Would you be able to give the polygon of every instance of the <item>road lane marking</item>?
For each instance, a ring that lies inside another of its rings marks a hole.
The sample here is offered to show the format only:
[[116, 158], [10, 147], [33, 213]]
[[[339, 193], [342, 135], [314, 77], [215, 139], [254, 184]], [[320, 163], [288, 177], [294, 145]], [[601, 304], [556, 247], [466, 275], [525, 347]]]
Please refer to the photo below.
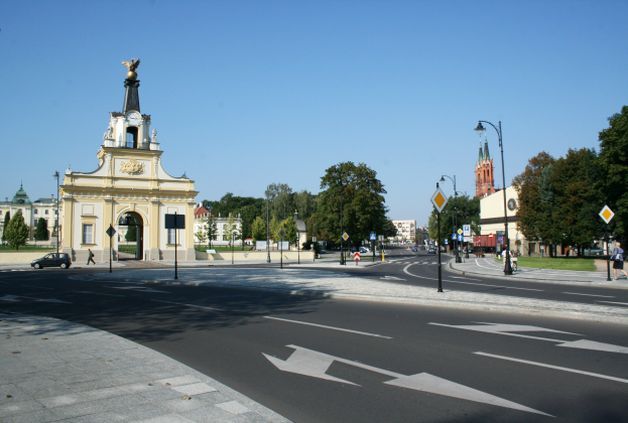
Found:
[[206, 306], [196, 305], [194, 304], [182, 303], [170, 301], [154, 299], [151, 299], [151, 301], [175, 305], [186, 306], [184, 307], [195, 308], [210, 311], [220, 312], [224, 311], [222, 309]]
[[[450, 283], [454, 283], [470, 285], [474, 285], [490, 287], [507, 289], [528, 291], [545, 292], [541, 289], [525, 288], [500, 285], [487, 284], [481, 283], [469, 282], [457, 281], [449, 279], [443, 279], [444, 282]], [[414, 264], [410, 264], [403, 268], [403, 272], [413, 277], [435, 281], [439, 279], [433, 277], [429, 277], [417, 275], [412, 273], [408, 271], [408, 268]]]
[[480, 279], [476, 279], [464, 277], [458, 276], [451, 276], [452, 278], [457, 279], [461, 279], [473, 281], [481, 281]]
[[454, 325], [430, 322], [429, 325], [439, 326], [485, 333], [508, 336], [528, 339], [539, 340], [561, 343], [565, 342], [564, 340], [527, 335], [511, 332], [516, 331], [523, 332], [527, 331], [538, 332], [546, 332], [567, 334], [574, 335], [579, 335], [574, 333], [561, 331], [534, 326], [526, 325], [505, 324], [485, 322], [477, 322], [481, 324], [471, 325]]
[[88, 291], [71, 291], [75, 293], [94, 295], [104, 296], [115, 297], [121, 297], [123, 298], [127, 296], [121, 294], [117, 294], [103, 293]]
[[625, 379], [612, 376], [595, 373], [576, 369], [553, 365], [510, 357], [487, 353], [479, 351], [478, 352], [474, 352], [474, 354], [491, 358], [494, 358], [503, 360], [532, 365], [540, 367], [548, 368], [561, 371], [589, 376], [602, 379], [628, 384], [628, 379]]
[[588, 294], [573, 292], [561, 292], [564, 294], [582, 296], [594, 297], [607, 298], [615, 298], [615, 296], [602, 295], [594, 294]]
[[315, 327], [333, 330], [344, 332], [373, 337], [385, 339], [394, 339], [388, 336], [372, 333], [343, 328], [325, 325], [314, 323], [302, 321], [288, 319], [271, 316], [264, 316], [265, 319], [280, 321], [290, 323], [298, 324]]
[[459, 399], [532, 413], [555, 417], [546, 413], [493, 395], [425, 372], [407, 375], [369, 365], [356, 361], [346, 359], [295, 345], [286, 345], [294, 350], [291, 355], [285, 360], [263, 353], [262, 354], [271, 364], [281, 371], [341, 383], [360, 386], [348, 380], [335, 377], [326, 373], [334, 362], [337, 362], [394, 378], [383, 383], [387, 385]]

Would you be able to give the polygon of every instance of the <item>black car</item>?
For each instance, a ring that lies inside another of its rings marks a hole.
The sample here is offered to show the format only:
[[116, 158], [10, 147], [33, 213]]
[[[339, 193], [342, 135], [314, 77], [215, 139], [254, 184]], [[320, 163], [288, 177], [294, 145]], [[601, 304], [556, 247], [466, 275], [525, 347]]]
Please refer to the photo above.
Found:
[[69, 268], [72, 263], [70, 257], [67, 253], [49, 253], [43, 257], [32, 261], [30, 265], [34, 268], [39, 269], [46, 267], [54, 267]]

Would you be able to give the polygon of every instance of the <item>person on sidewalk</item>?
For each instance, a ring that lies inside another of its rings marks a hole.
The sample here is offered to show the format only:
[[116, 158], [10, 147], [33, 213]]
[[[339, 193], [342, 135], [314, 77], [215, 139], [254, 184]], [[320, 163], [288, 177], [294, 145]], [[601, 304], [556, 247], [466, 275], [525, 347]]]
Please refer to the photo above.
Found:
[[94, 260], [94, 255], [92, 251], [88, 247], [88, 258], [87, 265], [91, 264], [90, 263], [90, 262], [95, 265], [96, 264]]
[[613, 277], [616, 281], [618, 279], [617, 275], [619, 269], [623, 273], [625, 278], [628, 278], [628, 274], [624, 268], [624, 251], [621, 247], [620, 242], [617, 242], [615, 247], [610, 258], [613, 262]]

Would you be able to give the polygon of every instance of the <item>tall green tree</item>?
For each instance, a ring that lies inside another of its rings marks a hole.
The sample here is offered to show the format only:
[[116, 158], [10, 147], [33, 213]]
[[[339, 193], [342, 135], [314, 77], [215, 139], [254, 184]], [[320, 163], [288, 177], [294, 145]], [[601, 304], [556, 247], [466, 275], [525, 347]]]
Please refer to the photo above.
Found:
[[252, 235], [251, 235], [254, 241], [266, 240], [266, 222], [261, 216], [257, 216], [253, 221], [251, 227]]
[[28, 238], [29, 232], [29, 227], [25, 224], [23, 216], [21, 210], [18, 210], [15, 214], [10, 220], [8, 224], [4, 230], [5, 238], [10, 247], [19, 250], [19, 247], [25, 245]]
[[578, 150], [570, 149], [565, 157], [558, 159], [552, 168], [550, 180], [555, 206], [550, 208], [553, 225], [558, 233], [554, 235], [559, 237], [560, 243], [564, 245], [573, 245], [581, 247], [588, 246], [592, 243], [594, 239], [599, 239], [603, 233], [603, 223], [598, 215], [604, 201], [602, 188], [603, 180], [603, 172], [596, 153], [593, 149], [582, 148]]
[[609, 127], [599, 132], [600, 150], [599, 156], [604, 174], [604, 187], [605, 201], [615, 214], [610, 226], [616, 237], [624, 241], [624, 246], [628, 240], [628, 122], [628, 106], [623, 106], [620, 113], [615, 114], [609, 118]]
[[518, 224], [521, 231], [527, 239], [534, 240], [544, 239], [547, 241], [551, 241], [553, 231], [551, 217], [550, 213], [552, 208], [553, 197], [548, 190], [548, 177], [555, 160], [552, 156], [543, 151], [530, 159], [523, 172], [513, 179], [513, 185], [518, 194], [518, 204], [517, 215], [519, 220]]
[[11, 216], [9, 211], [5, 212], [3, 228], [2, 241], [3, 243], [6, 242], [5, 231], [9, 224]]
[[205, 223], [205, 225], [207, 236], [208, 242], [208, 246], [211, 250], [212, 246], [212, 241], [216, 238], [217, 234], [217, 226], [216, 219], [212, 213], [213, 212], [210, 212]]
[[47, 221], [43, 218], [39, 218], [37, 222], [36, 228], [34, 236], [35, 240], [42, 241], [48, 240], [49, 238], [49, 234], [47, 226]]
[[370, 232], [383, 233], [387, 222], [385, 200], [384, 195], [386, 191], [376, 172], [363, 163], [357, 165], [352, 162], [343, 162], [328, 168], [321, 180], [320, 186], [322, 190], [318, 196], [317, 201], [316, 221], [317, 229], [325, 239], [334, 243], [339, 243], [343, 231], [349, 234], [351, 243], [356, 244], [367, 238]]
[[271, 217], [275, 217], [279, 220], [282, 220], [292, 216], [295, 210], [294, 194], [289, 185], [281, 183], [273, 183], [268, 186], [265, 193], [266, 197], [270, 205], [270, 211]]

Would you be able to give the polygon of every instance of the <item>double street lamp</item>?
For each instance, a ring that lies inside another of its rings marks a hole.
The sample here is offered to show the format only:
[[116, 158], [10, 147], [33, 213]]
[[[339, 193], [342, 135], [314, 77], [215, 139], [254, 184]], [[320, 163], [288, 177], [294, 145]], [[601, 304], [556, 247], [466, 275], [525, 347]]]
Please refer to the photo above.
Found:
[[503, 149], [502, 134], [501, 121], [498, 121], [498, 125], [496, 126], [489, 121], [479, 120], [475, 130], [480, 136], [486, 132], [486, 130], [482, 123], [488, 124], [496, 130], [498, 136], [501, 158], [503, 193], [504, 224], [505, 228], [505, 256], [504, 275], [512, 275], [513, 272], [510, 260], [509, 235], [508, 234], [508, 224], [507, 207], [506, 190]]
[[453, 179], [451, 176], [447, 175], [442, 175], [440, 179], [440, 182], [445, 182], [445, 178], [447, 178], [453, 182], [454, 196], [457, 196], [456, 181], [456, 175], [453, 175]]
[[56, 252], [58, 255], [59, 251], [59, 242], [60, 238], [59, 227], [59, 217], [60, 219], [59, 210], [59, 181], [60, 175], [58, 171], [54, 171], [56, 172], [52, 175], [56, 180], [57, 187], [56, 196], [56, 209], [55, 214], [56, 212], [55, 221], [56, 246]]

